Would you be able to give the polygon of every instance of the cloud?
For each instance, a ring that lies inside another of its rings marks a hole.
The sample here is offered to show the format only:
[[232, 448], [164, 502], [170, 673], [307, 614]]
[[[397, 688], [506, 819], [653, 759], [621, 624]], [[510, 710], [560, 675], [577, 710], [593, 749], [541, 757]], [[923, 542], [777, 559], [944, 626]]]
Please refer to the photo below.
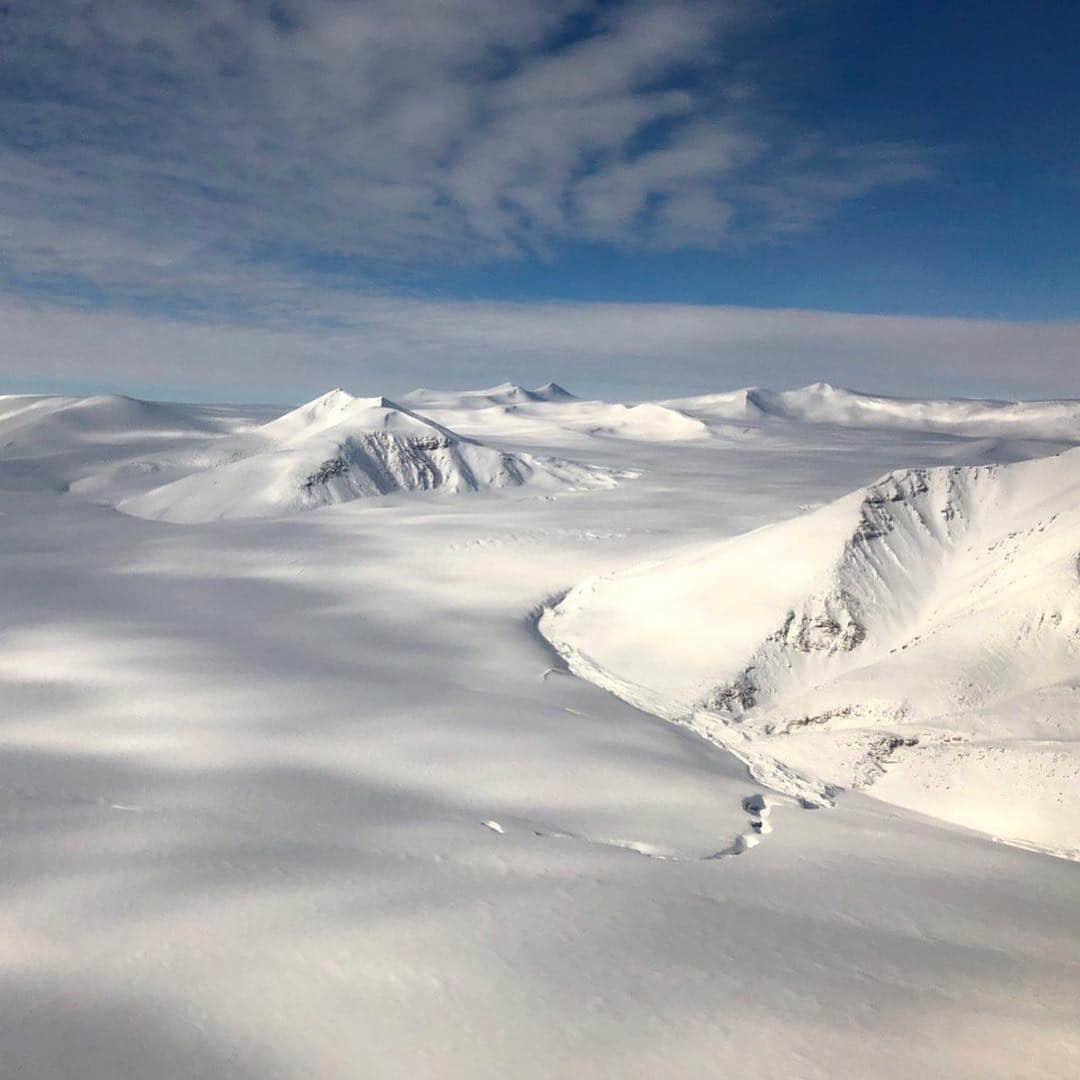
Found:
[[302, 398], [338, 382], [364, 392], [401, 392], [412, 385], [558, 378], [586, 390], [650, 394], [762, 381], [781, 385], [820, 378], [901, 390], [922, 377], [974, 391], [1057, 392], [1069, 382], [1076, 329], [939, 320], [903, 320], [669, 305], [453, 303], [385, 295], [376, 285], [383, 275], [402, 280], [412, 267], [543, 256], [580, 241], [641, 250], [742, 245], [816, 227], [839, 207], [879, 188], [928, 179], [932, 167], [925, 149], [909, 144], [853, 144], [826, 130], [807, 130], [749, 78], [752, 53], [789, 12], [787, 1], [401, 0], [12, 0], [4, 6], [0, 79], [0, 285], [1, 367], [9, 389], [111, 388], [150, 395], [248, 397], [254, 384], [280, 399]]
[[360, 393], [399, 394], [417, 386], [488, 386], [506, 379], [537, 384], [553, 378], [580, 392], [645, 397], [733, 388], [742, 385], [798, 386], [820, 379], [865, 390], [929, 396], [947, 394], [1035, 397], [1080, 396], [1076, 359], [1080, 352], [1080, 323], [1026, 323], [662, 304], [513, 304], [368, 297], [346, 299], [323, 328], [181, 321], [12, 301], [0, 303], [0, 318], [5, 330], [0, 355], [7, 391], [112, 390], [147, 395], [241, 401], [263, 393], [279, 401], [301, 401], [338, 384]]
[[580, 239], [631, 248], [720, 247], [813, 227], [847, 201], [880, 187], [927, 178], [928, 156], [918, 146], [851, 145], [824, 132], [799, 130], [748, 88], [741, 57], [782, 5], [688, 0], [602, 4], [581, 0], [364, 0], [49, 0], [15, 0], [4, 7], [4, 69], [0, 76], [0, 268], [10, 288], [162, 297], [181, 305], [215, 301], [206, 281], [257, 262], [293, 271], [329, 255], [403, 265], [535, 256]]

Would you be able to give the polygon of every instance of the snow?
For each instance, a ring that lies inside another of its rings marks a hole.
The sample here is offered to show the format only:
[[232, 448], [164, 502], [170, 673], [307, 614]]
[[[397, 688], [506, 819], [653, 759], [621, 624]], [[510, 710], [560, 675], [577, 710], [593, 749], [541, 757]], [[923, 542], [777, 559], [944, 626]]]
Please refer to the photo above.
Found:
[[[1076, 454], [1052, 455], [1077, 437], [1064, 428], [966, 431], [858, 427], [748, 412], [737, 419], [661, 403], [708, 426], [707, 437], [658, 440], [651, 420], [637, 436], [593, 432], [592, 421], [639, 408], [567, 398], [493, 403], [491, 390], [392, 403], [335, 392], [279, 419], [268, 409], [0, 398], [0, 696], [4, 879], [0, 934], [5, 973], [1, 1072], [55, 1077], [536, 1076], [1056, 1077], [1077, 1073], [1078, 864], [1034, 849], [1065, 846], [1079, 788], [1068, 784], [1078, 676], [1068, 630], [1075, 604]], [[279, 483], [265, 461], [341, 445], [339, 427], [357, 436], [454, 438], [453, 448], [568, 462], [604, 483], [548, 481], [462, 491], [397, 489], [300, 513], [284, 502], [265, 516], [207, 521], [146, 520], [115, 508], [178, 482], [232, 481], [234, 464], [254, 469], [229, 497]], [[792, 652], [815, 671], [775, 666], [768, 700], [735, 716], [710, 708], [674, 725], [665, 709], [740, 672], [789, 610], [873, 579], [860, 568], [893, 566], [891, 552], [914, 568], [859, 596], [868, 634], [855, 651]], [[829, 722], [821, 747], [780, 755], [767, 721], [908, 686], [909, 718]], [[595, 685], [610, 669], [571, 671], [545, 641], [555, 608], [594, 658], [653, 695], [642, 711]], [[872, 784], [841, 785], [820, 770], [857, 758], [867, 725], [878, 737], [916, 734]], [[903, 500], [884, 502], [894, 528], [859, 554], [851, 541], [869, 497], [907, 484]], [[847, 667], [855, 652], [873, 645], [870, 665]], [[909, 630], [921, 641], [890, 653]]]
[[617, 483], [613, 471], [520, 453], [508, 453], [482, 445], [385, 398], [359, 399], [337, 389], [256, 429], [246, 439], [230, 442], [231, 455], [209, 467], [122, 500], [115, 505], [128, 514], [178, 523], [265, 517], [401, 491], [458, 493], [525, 485], [601, 487]]
[[590, 436], [606, 436], [648, 442], [669, 442], [710, 438], [711, 432], [706, 423], [670, 407], [652, 402], [643, 402], [636, 405], [579, 399], [557, 384], [552, 383], [530, 390], [508, 383], [483, 390], [458, 392], [420, 389], [404, 396], [410, 405], [438, 412], [457, 421], [502, 433], [509, 431], [524, 433], [526, 437], [557, 438], [564, 432], [575, 432]]
[[[1075, 695], [1080, 688], [1080, 586], [1077, 538], [1080, 533], [1080, 454], [1080, 449], [1045, 459], [1006, 465], [899, 471], [816, 511], [660, 563], [578, 585], [545, 619], [544, 630], [566, 656], [597, 681], [667, 717], [711, 729], [720, 741], [753, 742], [750, 758], [762, 753], [832, 784], [866, 788], [906, 806], [1057, 851], [1080, 852], [1080, 759]], [[1021, 707], [1032, 696], [1041, 701], [1034, 716]]]
[[924, 432], [944, 432], [969, 436], [1076, 440], [1080, 425], [1080, 401], [1019, 402], [957, 399], [951, 400], [922, 400], [864, 394], [820, 382], [796, 390], [778, 391], [754, 387], [726, 393], [704, 395], [663, 403], [696, 415], [700, 413], [719, 419], [738, 419], [769, 416], [812, 423], [870, 429], [891, 428]]

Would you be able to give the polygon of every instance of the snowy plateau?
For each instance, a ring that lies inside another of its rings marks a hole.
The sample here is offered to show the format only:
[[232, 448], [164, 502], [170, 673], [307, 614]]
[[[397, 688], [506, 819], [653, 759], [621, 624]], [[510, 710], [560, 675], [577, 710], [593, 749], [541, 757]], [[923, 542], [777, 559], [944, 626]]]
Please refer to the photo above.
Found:
[[0, 1076], [56, 1078], [621, 1078], [763, 1076], [808, 1080], [1080, 1076], [1080, 402], [913, 401], [816, 385], [786, 392], [755, 388], [633, 405], [581, 399], [553, 383], [365, 398], [336, 389], [298, 408], [151, 403], [123, 397], [0, 396], [0, 805], [2, 809]]

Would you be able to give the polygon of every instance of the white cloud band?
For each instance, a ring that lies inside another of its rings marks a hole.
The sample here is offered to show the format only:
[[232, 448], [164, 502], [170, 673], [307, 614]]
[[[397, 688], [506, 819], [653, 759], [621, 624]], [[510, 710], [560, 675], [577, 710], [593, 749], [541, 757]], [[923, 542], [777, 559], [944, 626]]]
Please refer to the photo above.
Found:
[[580, 391], [646, 396], [729, 388], [754, 383], [784, 387], [822, 379], [867, 390], [932, 395], [1080, 396], [1080, 323], [1029, 323], [662, 304], [511, 304], [367, 298], [354, 301], [332, 328], [299, 330], [225, 323], [198, 323], [16, 302], [1, 304], [0, 390], [45, 390], [72, 385], [183, 397], [303, 399], [337, 384], [362, 393], [398, 393], [419, 385], [485, 385], [509, 379], [539, 383], [552, 378]]

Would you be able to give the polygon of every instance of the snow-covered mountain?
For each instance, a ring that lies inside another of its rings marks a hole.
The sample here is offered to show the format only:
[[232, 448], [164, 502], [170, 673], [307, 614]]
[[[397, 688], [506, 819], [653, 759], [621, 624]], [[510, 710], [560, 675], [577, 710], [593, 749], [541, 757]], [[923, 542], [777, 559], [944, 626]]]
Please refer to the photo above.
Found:
[[723, 420], [752, 420], [772, 418], [808, 423], [867, 429], [890, 429], [948, 433], [973, 437], [1055, 439], [1080, 442], [1080, 401], [1036, 401], [1026, 402], [962, 399], [912, 399], [866, 394], [819, 382], [796, 390], [776, 391], [758, 387], [672, 400], [661, 403], [694, 415]]
[[0, 449], [7, 458], [32, 454], [49, 456], [78, 447], [91, 448], [95, 445], [138, 442], [142, 439], [188, 437], [215, 432], [216, 427], [208, 417], [196, 414], [182, 406], [145, 401], [121, 395], [98, 395], [86, 397], [18, 395], [2, 395], [0, 399]]
[[593, 408], [582, 407], [574, 419], [581, 430], [596, 435], [609, 435], [632, 440], [660, 442], [706, 439], [710, 436], [709, 427], [700, 420], [663, 405], [647, 402], [631, 406], [596, 402], [591, 404]]
[[459, 391], [418, 388], [403, 396], [402, 400], [421, 407], [462, 407], [481, 408], [496, 405], [510, 406], [528, 403], [551, 402], [564, 402], [576, 400], [574, 395], [555, 382], [551, 381], [538, 387], [530, 389], [511, 382], [507, 382], [483, 389]]
[[[1049, 846], [1080, 849], [1080, 806], [1063, 807], [1065, 793], [1080, 781], [1080, 715], [1080, 449], [1054, 457], [1002, 466], [900, 470], [822, 509], [631, 572], [590, 581], [573, 590], [545, 620], [545, 632], [581, 669], [645, 708], [756, 741], [759, 748], [828, 782], [849, 786], [875, 785], [879, 794], [958, 821]], [[941, 772], [945, 756], [962, 772], [986, 774], [970, 793], [926, 791], [926, 770]], [[880, 783], [883, 765], [896, 751], [905, 754], [906, 783]]]
[[465, 424], [498, 429], [510, 422], [533, 434], [562, 431], [591, 436], [604, 436], [643, 442], [673, 442], [707, 439], [711, 434], [708, 424], [666, 405], [650, 402], [629, 405], [621, 403], [580, 399], [554, 382], [531, 390], [509, 383], [481, 390], [456, 392], [419, 389], [404, 396], [408, 404]]
[[[1076, 458], [1034, 423], [1024, 436], [814, 423], [762, 410], [745, 391], [694, 404], [620, 404], [507, 386], [391, 401], [333, 392], [302, 407], [154, 404], [121, 398], [0, 398], [0, 812], [3, 816], [3, 1074], [112, 1080], [116, 1077], [584, 1076], [813, 1075], [834, 1080], [1077, 1076], [1076, 1010], [1080, 906], [1075, 863], [1016, 848], [1019, 841], [1068, 854], [1080, 804], [1076, 759]], [[486, 497], [358, 498], [326, 514], [284, 511], [391, 485], [513, 481], [535, 460], [526, 485]], [[260, 515], [219, 527], [173, 527], [115, 511], [142, 500], [161, 516]], [[571, 590], [541, 629], [562, 631], [575, 679], [536, 631], [537, 613]], [[630, 468], [639, 479], [605, 489]]]
[[336, 389], [256, 429], [248, 436], [216, 448], [227, 460], [119, 502], [119, 508], [133, 515], [175, 522], [193, 522], [269, 516], [397, 492], [471, 492], [533, 484], [551, 488], [612, 487], [616, 481], [613, 471], [552, 458], [499, 450], [461, 436], [433, 420], [385, 398], [358, 398]]

